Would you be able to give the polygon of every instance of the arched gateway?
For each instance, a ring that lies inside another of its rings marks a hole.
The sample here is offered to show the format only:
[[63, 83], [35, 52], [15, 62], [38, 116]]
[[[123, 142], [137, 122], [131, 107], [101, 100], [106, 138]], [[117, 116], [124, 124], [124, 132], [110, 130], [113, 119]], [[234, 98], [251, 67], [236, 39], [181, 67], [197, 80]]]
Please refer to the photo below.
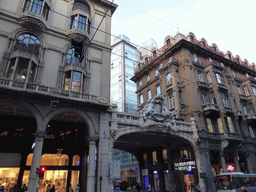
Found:
[[[150, 185], [157, 191], [168, 191], [172, 192], [176, 191], [185, 192], [190, 190], [197, 185], [199, 185], [202, 191], [206, 191], [206, 188], [214, 190], [212, 174], [210, 173], [211, 168], [207, 146], [200, 142], [198, 137], [197, 130], [194, 118], [191, 118], [191, 122], [186, 122], [176, 121], [174, 115], [168, 111], [164, 105], [164, 97], [158, 94], [142, 111], [142, 116], [134, 116], [126, 114], [116, 113], [112, 113], [111, 131], [113, 148], [123, 150], [131, 153], [136, 156], [139, 164], [140, 183], [145, 190]], [[199, 175], [203, 173], [203, 179]]]

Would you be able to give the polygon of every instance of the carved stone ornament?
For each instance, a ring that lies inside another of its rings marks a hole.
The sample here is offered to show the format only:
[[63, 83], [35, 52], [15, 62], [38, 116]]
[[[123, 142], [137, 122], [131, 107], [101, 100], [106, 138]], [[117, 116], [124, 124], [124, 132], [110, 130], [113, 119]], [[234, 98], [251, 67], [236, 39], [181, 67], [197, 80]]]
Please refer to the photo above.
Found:
[[99, 97], [97, 98], [98, 102], [105, 104], [108, 104], [109, 103], [109, 99], [106, 97]]
[[142, 109], [142, 115], [144, 119], [144, 121], [149, 120], [147, 119], [152, 120], [158, 122], [165, 122], [163, 121], [174, 119], [174, 114], [169, 111], [165, 105], [164, 99], [163, 95], [160, 94], [156, 96]]

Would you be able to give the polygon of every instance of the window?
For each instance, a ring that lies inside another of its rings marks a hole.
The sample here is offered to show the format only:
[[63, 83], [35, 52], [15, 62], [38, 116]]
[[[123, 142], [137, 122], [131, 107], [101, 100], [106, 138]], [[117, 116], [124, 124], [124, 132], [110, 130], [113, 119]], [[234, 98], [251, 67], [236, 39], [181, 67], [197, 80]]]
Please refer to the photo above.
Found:
[[253, 92], [256, 97], [256, 88], [254, 87], [252, 87]]
[[241, 87], [239, 86], [237, 87], [238, 89], [239, 94], [242, 94]]
[[153, 56], [156, 56], [156, 51], [153, 51]]
[[161, 94], [161, 89], [160, 85], [156, 85], [156, 93], [157, 95]]
[[142, 80], [139, 81], [139, 86], [142, 86]]
[[152, 153], [152, 157], [153, 163], [152, 161], [153, 165], [157, 165], [157, 155], [156, 151], [153, 151]]
[[206, 45], [204, 41], [202, 41], [202, 46], [205, 47], [205, 45]]
[[75, 48], [70, 48], [67, 53], [67, 56], [66, 65], [70, 65], [70, 64], [79, 66], [84, 67], [86, 66], [86, 59], [84, 56], [84, 58], [81, 62], [78, 60], [80, 59], [74, 56], [75, 52]]
[[172, 83], [172, 77], [171, 73], [168, 73], [166, 76], [166, 83], [167, 85]]
[[172, 92], [168, 95], [169, 99], [169, 107], [170, 109], [175, 108], [175, 105], [173, 92]]
[[246, 106], [243, 106], [243, 110], [245, 115], [247, 115], [248, 114]]
[[197, 63], [198, 63], [198, 59], [197, 54], [194, 54], [194, 62]]
[[214, 45], [213, 48], [215, 53], [217, 50], [217, 49]]
[[253, 103], [250, 102], [249, 105], [250, 113], [255, 113], [255, 111]]
[[158, 67], [159, 66], [155, 67], [155, 76], [156, 78], [159, 74]]
[[212, 92], [210, 93], [212, 101], [213, 104], [217, 104], [217, 102], [214, 92]]
[[[37, 69], [37, 65], [32, 59], [32, 55], [38, 57], [40, 52], [40, 42], [38, 38], [30, 34], [23, 34], [19, 36], [18, 37], [14, 46], [13, 50], [21, 52], [19, 57], [15, 57], [10, 59], [9, 64], [7, 68], [6, 75], [7, 78], [18, 80], [20, 81], [33, 83], [35, 80], [36, 73]], [[30, 56], [26, 56], [26, 58], [22, 57], [22, 53], [29, 53]]]
[[216, 74], [217, 83], [222, 84], [224, 83], [223, 76], [221, 74], [217, 73]]
[[145, 60], [146, 64], [148, 61], [148, 57], [146, 57]]
[[170, 39], [167, 39], [166, 42], [167, 45], [170, 45], [171, 41], [170, 43]]
[[198, 73], [198, 77], [199, 81], [204, 82], [203, 73], [199, 72]]
[[221, 93], [221, 97], [223, 102], [224, 107], [229, 107], [228, 97], [226, 93]]
[[207, 98], [207, 94], [202, 94], [203, 104], [204, 104], [208, 103]]
[[249, 127], [249, 131], [251, 135], [252, 138], [255, 138], [255, 134], [254, 131], [250, 125]]
[[244, 86], [245, 95], [247, 96], [251, 95], [249, 93], [249, 91], [247, 86]]
[[147, 82], [151, 81], [150, 80], [150, 77], [148, 73], [147, 75]]
[[190, 36], [190, 39], [193, 43], [194, 39], [194, 38], [191, 34]]
[[176, 77], [176, 82], [180, 82], [179, 75], [178, 71], [176, 69], [175, 73]]
[[85, 76], [84, 77], [83, 73], [76, 71], [69, 71], [65, 73], [64, 87], [66, 91], [67, 90], [78, 92], [84, 92]]
[[75, 15], [71, 17], [71, 29], [77, 28], [79, 29], [86, 30], [86, 17], [81, 15]]
[[148, 103], [151, 99], [151, 90], [148, 90], [147, 93]]
[[143, 95], [142, 93], [139, 97], [140, 105], [143, 104]]
[[39, 14], [39, 15], [42, 14], [42, 16], [46, 19], [44, 20], [48, 20], [49, 11], [50, 9], [49, 5], [44, 1], [46, 0], [26, 0], [24, 5], [23, 12], [29, 11], [29, 10], [34, 13]]
[[229, 129], [230, 132], [233, 133], [235, 132], [234, 129], [233, 123], [231, 117], [227, 116], [227, 121]]
[[179, 91], [179, 95], [180, 103], [181, 105], [185, 105], [182, 97], [182, 93], [183, 92]]
[[222, 123], [221, 118], [218, 118], [217, 120], [219, 131], [219, 133], [224, 133], [224, 131]]
[[213, 133], [212, 123], [210, 118], [206, 118], [207, 124], [208, 132]]
[[207, 72], [207, 77], [208, 83], [212, 83], [210, 72]]

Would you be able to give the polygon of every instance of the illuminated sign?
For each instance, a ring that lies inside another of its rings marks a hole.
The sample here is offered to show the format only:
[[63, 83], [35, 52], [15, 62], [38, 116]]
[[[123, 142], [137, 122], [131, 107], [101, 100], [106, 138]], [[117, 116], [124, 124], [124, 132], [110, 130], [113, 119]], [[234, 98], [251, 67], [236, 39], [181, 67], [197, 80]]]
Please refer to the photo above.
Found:
[[236, 172], [235, 166], [234, 163], [228, 163], [230, 164], [226, 164], [227, 170], [227, 172]]
[[175, 170], [182, 171], [187, 170], [188, 171], [192, 171], [190, 170], [194, 169], [196, 164], [195, 165], [195, 161], [189, 161], [187, 162], [183, 162], [175, 163]]

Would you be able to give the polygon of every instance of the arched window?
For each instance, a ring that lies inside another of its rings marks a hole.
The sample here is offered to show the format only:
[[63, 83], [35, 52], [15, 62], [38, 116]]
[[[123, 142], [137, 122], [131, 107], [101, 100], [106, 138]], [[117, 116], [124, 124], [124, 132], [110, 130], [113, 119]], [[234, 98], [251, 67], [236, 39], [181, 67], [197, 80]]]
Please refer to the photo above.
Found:
[[19, 51], [24, 53], [24, 56], [12, 57], [11, 58], [7, 69], [6, 76], [8, 78], [26, 82], [30, 82], [33, 83], [35, 79], [36, 69], [37, 71], [37, 65], [38, 61], [34, 59], [33, 55], [37, 58], [39, 57], [40, 49], [40, 43], [39, 39], [35, 36], [30, 34], [23, 34], [17, 37], [17, 39], [13, 49], [13, 52]]
[[75, 50], [75, 48], [70, 48], [67, 53], [67, 56], [66, 65], [71, 65], [69, 64], [77, 65], [83, 67], [87, 66], [86, 65], [86, 57], [84, 57], [84, 59], [80, 62], [78, 58], [74, 56]]
[[167, 39], [166, 42], [167, 45], [170, 45], [171, 43], [170, 39]]

